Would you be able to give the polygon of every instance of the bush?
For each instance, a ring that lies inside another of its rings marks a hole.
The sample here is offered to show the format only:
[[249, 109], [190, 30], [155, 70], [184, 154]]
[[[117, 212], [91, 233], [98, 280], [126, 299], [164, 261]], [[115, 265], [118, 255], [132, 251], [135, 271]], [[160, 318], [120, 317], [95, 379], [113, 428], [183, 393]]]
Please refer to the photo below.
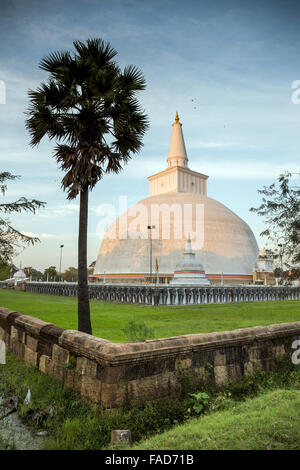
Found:
[[130, 319], [127, 324], [122, 330], [124, 334], [125, 334], [129, 341], [135, 342], [139, 341], [143, 341], [147, 339], [151, 339], [154, 338], [154, 330], [150, 327], [145, 324], [145, 322], [139, 322], [133, 319]]
[[193, 411], [194, 410], [196, 414], [200, 414], [205, 408], [207, 408], [209, 401], [209, 396], [207, 393], [203, 392], [198, 392], [200, 393], [194, 393], [189, 395], [194, 399], [193, 407]]

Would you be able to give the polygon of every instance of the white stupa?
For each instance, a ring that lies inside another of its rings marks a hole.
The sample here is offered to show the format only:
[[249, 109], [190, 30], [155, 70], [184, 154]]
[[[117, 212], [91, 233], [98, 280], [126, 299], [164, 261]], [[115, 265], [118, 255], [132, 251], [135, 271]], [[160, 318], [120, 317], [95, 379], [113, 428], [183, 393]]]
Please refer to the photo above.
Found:
[[196, 258], [195, 252], [193, 252], [192, 247], [190, 236], [189, 235], [186, 244], [186, 248], [184, 252], [182, 261], [176, 266], [174, 273], [174, 278], [170, 282], [170, 284], [180, 286], [180, 285], [197, 286], [209, 286], [210, 284], [209, 280], [206, 277], [204, 268], [200, 262]]
[[24, 281], [27, 277], [22, 268], [22, 264], [20, 262], [20, 269], [14, 273], [13, 278], [16, 285], [19, 282]]
[[[170, 282], [173, 278], [176, 267], [184, 252], [188, 233], [190, 233], [196, 259], [204, 266], [207, 279], [214, 283], [239, 284], [253, 282], [253, 268], [258, 252], [257, 242], [251, 229], [241, 218], [221, 203], [207, 196], [207, 175], [190, 169], [181, 123], [177, 112], [172, 127], [172, 132], [166, 169], [148, 177], [150, 195], [131, 207], [117, 218], [107, 229], [98, 254], [93, 274], [90, 278], [122, 283], [143, 283], [149, 277], [151, 253], [154, 261], [157, 256], [160, 260], [159, 283]], [[131, 229], [140, 227], [140, 235], [136, 237], [131, 236]], [[203, 219], [199, 225], [198, 208], [202, 208]], [[193, 162], [199, 167], [201, 163], [200, 157]], [[185, 218], [191, 224], [185, 229]], [[202, 238], [203, 244], [196, 242]], [[147, 230], [148, 226], [156, 228]]]

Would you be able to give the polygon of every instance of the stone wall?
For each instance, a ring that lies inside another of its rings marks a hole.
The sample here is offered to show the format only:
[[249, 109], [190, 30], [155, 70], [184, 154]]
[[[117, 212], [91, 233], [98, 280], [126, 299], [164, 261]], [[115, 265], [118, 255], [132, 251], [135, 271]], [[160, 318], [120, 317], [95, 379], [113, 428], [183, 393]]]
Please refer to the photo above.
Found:
[[137, 343], [115, 343], [73, 330], [66, 330], [32, 317], [0, 307], [0, 340], [4, 340], [8, 350], [28, 363], [38, 368], [42, 372], [58, 379], [64, 386], [72, 388], [92, 402], [101, 403], [107, 408], [114, 408], [120, 405], [126, 400], [134, 400], [147, 397], [166, 397], [181, 387], [183, 377], [188, 377], [193, 380], [201, 382], [209, 380], [223, 386], [229, 379], [237, 380], [243, 376], [251, 374], [258, 369], [270, 370], [279, 358], [292, 356], [291, 344], [296, 339], [300, 339], [300, 322], [277, 324], [264, 327], [254, 327], [225, 332], [187, 335], [146, 341]]

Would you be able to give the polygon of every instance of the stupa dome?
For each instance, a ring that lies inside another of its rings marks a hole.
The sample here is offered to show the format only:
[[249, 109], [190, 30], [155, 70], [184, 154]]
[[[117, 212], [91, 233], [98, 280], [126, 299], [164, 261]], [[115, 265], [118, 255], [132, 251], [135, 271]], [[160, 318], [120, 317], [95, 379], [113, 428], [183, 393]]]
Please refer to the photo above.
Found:
[[[180, 122], [177, 114], [173, 128], [167, 169], [148, 178], [150, 182], [150, 195], [130, 208], [109, 227], [104, 237], [98, 254], [93, 277], [105, 277], [108, 282], [112, 281], [125, 282], [136, 281], [143, 282], [150, 272], [150, 257], [152, 249], [153, 269], [154, 276], [154, 259], [158, 258], [160, 282], [166, 282], [173, 278], [174, 272], [185, 250], [187, 237], [191, 234], [192, 249], [195, 254], [195, 263], [203, 265], [208, 280], [220, 280], [231, 283], [252, 282], [253, 267], [258, 253], [257, 242], [251, 229], [242, 219], [221, 203], [207, 196], [206, 191], [207, 176], [189, 169], [186, 165], [188, 161]], [[180, 124], [180, 129], [173, 129]]]
[[24, 279], [26, 278], [26, 275], [22, 269], [20, 267], [20, 271], [19, 269], [18, 271], [14, 273], [13, 278], [17, 280]]

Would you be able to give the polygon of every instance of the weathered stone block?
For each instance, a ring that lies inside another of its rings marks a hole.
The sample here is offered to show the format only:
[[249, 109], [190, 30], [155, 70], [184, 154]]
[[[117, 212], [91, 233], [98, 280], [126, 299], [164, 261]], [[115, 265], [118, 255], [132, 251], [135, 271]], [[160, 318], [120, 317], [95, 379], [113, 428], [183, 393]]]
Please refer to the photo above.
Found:
[[[129, 399], [137, 400], [138, 399], [149, 399], [161, 396], [167, 396], [181, 389], [183, 377], [178, 371], [170, 371], [162, 374], [155, 375], [138, 379], [123, 383], [115, 384], [103, 384], [102, 389], [103, 394], [105, 390], [105, 387], [110, 385], [117, 386], [117, 389], [112, 388], [110, 389], [111, 397], [111, 403], [115, 403], [122, 404], [122, 400], [124, 400], [127, 395]], [[115, 390], [115, 395], [112, 395], [112, 390]], [[109, 406], [117, 406], [112, 404]]]
[[59, 345], [67, 349], [72, 353], [86, 357], [90, 359], [99, 358], [103, 349], [107, 345], [114, 344], [109, 341], [101, 338], [98, 338], [88, 334], [74, 330], [64, 330], [58, 340]]
[[82, 381], [82, 376], [75, 371], [74, 370], [73, 381], [73, 388], [76, 392], [80, 394], [81, 393]]
[[262, 362], [263, 369], [266, 371], [271, 371], [273, 368], [274, 363], [275, 359], [276, 358], [265, 358], [267, 359], [263, 359]]
[[227, 370], [229, 378], [235, 381], [239, 380], [242, 376], [242, 369], [240, 363], [236, 364], [227, 365]]
[[100, 398], [102, 405], [106, 408], [114, 408], [122, 405], [125, 399], [128, 398], [131, 400], [136, 398], [131, 392], [131, 386], [125, 387], [125, 384], [108, 384], [102, 383], [101, 388], [101, 394]]
[[57, 363], [56, 361], [51, 361], [50, 364], [50, 375], [54, 377], [60, 381], [62, 384], [64, 380], [64, 373], [65, 369], [62, 365], [61, 363]]
[[79, 357], [77, 358], [76, 369], [77, 373], [84, 375], [84, 374], [89, 376], [92, 377], [96, 378], [97, 374], [97, 362], [95, 361], [90, 360], [84, 357]]
[[19, 341], [25, 344], [26, 340], [26, 335], [25, 331], [20, 331], [19, 329], [18, 333], [18, 337]]
[[40, 356], [43, 355], [45, 355], [52, 358], [53, 344], [49, 342], [44, 342], [46, 341], [42, 340], [39, 339], [38, 343], [38, 347], [37, 351]]
[[101, 401], [101, 382], [98, 380], [94, 378], [90, 377], [86, 375], [82, 375], [84, 376], [81, 376], [81, 395], [93, 402], [97, 403]]
[[214, 351], [205, 351], [207, 350], [200, 351], [198, 350], [194, 352], [192, 366], [195, 367], [204, 367], [208, 365], [206, 364], [213, 364], [215, 355]]
[[27, 334], [26, 339], [26, 344], [32, 351], [37, 352], [38, 348], [38, 340]]
[[13, 354], [22, 359], [24, 358], [24, 349], [25, 345], [24, 344], [19, 342], [18, 339], [14, 338], [10, 338], [10, 349]]
[[[176, 370], [188, 370], [190, 362], [188, 358], [186, 362], [182, 363], [183, 357], [179, 356], [178, 358], [173, 356], [162, 359], [160, 358], [154, 358], [151, 360], [132, 360], [125, 363], [120, 363], [116, 365], [112, 364], [109, 365], [104, 362], [98, 362], [97, 369], [97, 377], [100, 381], [108, 383], [117, 383], [121, 381], [126, 382], [130, 382], [134, 380], [152, 376], [171, 372]], [[135, 359], [139, 359], [138, 353]]]
[[70, 388], [80, 394], [81, 392], [81, 388], [82, 376], [80, 375], [75, 371], [67, 369], [64, 369], [64, 374], [63, 383], [64, 387]]
[[11, 314], [15, 314], [20, 315], [20, 314], [14, 311], [10, 310], [6, 308], [0, 307], [0, 322], [2, 326], [5, 325], [9, 324], [9, 319], [11, 315]]
[[61, 364], [57, 363], [49, 358], [49, 357], [44, 355], [40, 357], [39, 366], [40, 371], [46, 374], [54, 377], [60, 381], [62, 384], [63, 382], [64, 376], [64, 372], [65, 370]]
[[77, 373], [68, 369], [65, 369], [64, 374], [64, 383], [63, 381], [64, 386], [68, 388], [75, 389], [75, 374]]
[[273, 348], [273, 354], [274, 358], [278, 358], [286, 355], [285, 348], [283, 344], [279, 345], [278, 345]]
[[253, 374], [254, 370], [253, 367], [253, 363], [249, 362], [248, 362], [244, 364], [244, 374], [245, 376], [249, 376], [249, 375]]
[[46, 324], [40, 329], [39, 336], [45, 343], [49, 342], [52, 344], [58, 344], [59, 339], [61, 335], [65, 330], [56, 326], [52, 324]]
[[18, 330], [18, 329], [13, 326], [11, 326], [11, 338], [17, 340], [22, 343], [25, 343], [25, 331]]
[[7, 341], [8, 337], [6, 330], [4, 330], [0, 325], [0, 340], [4, 341], [5, 342]]
[[233, 346], [229, 348], [226, 348], [225, 355], [226, 353], [226, 364], [229, 365], [233, 365], [237, 363], [243, 363], [248, 361], [249, 359], [248, 352], [247, 348], [246, 348], [242, 346]]
[[226, 384], [228, 380], [228, 374], [226, 366], [215, 366], [214, 369], [214, 375], [216, 384], [221, 386]]
[[50, 358], [48, 356], [44, 355], [43, 354], [40, 358], [39, 365], [39, 370], [43, 373], [49, 375], [50, 369], [50, 363], [52, 362]]
[[249, 356], [249, 360], [251, 361], [255, 361], [260, 359], [261, 357], [261, 348], [257, 347], [250, 347], [248, 351]]
[[52, 357], [53, 361], [54, 361], [61, 364], [66, 363], [68, 363], [70, 358], [70, 352], [67, 350], [61, 347], [56, 344], [53, 345], [52, 353]]
[[175, 369], [177, 370], [190, 368], [192, 365], [192, 358], [190, 357], [180, 358], [180, 357], [176, 359], [175, 365]]
[[205, 381], [206, 379], [206, 371], [204, 367], [198, 367], [193, 369], [194, 375], [196, 380], [201, 381]]
[[14, 339], [18, 339], [18, 330], [13, 326], [11, 326], [11, 338]]
[[255, 371], [263, 369], [263, 361], [258, 359], [256, 360], [251, 361], [253, 365], [253, 370], [255, 373]]
[[225, 352], [217, 351], [214, 358], [214, 365], [217, 366], [225, 366], [226, 364], [226, 356]]
[[[18, 315], [15, 319], [14, 321], [16, 326], [17, 326], [31, 335], [35, 336], [33, 337], [38, 337], [42, 328], [50, 324], [43, 321], [37, 318], [29, 316], [22, 315]], [[10, 315], [11, 319], [12, 315]]]
[[130, 430], [114, 430], [112, 431], [111, 432], [111, 444], [118, 444], [120, 443], [124, 444], [131, 445], [131, 434]]
[[38, 358], [37, 352], [32, 351], [30, 348], [25, 345], [24, 346], [24, 361], [31, 365], [35, 366], [36, 368], [37, 364]]

